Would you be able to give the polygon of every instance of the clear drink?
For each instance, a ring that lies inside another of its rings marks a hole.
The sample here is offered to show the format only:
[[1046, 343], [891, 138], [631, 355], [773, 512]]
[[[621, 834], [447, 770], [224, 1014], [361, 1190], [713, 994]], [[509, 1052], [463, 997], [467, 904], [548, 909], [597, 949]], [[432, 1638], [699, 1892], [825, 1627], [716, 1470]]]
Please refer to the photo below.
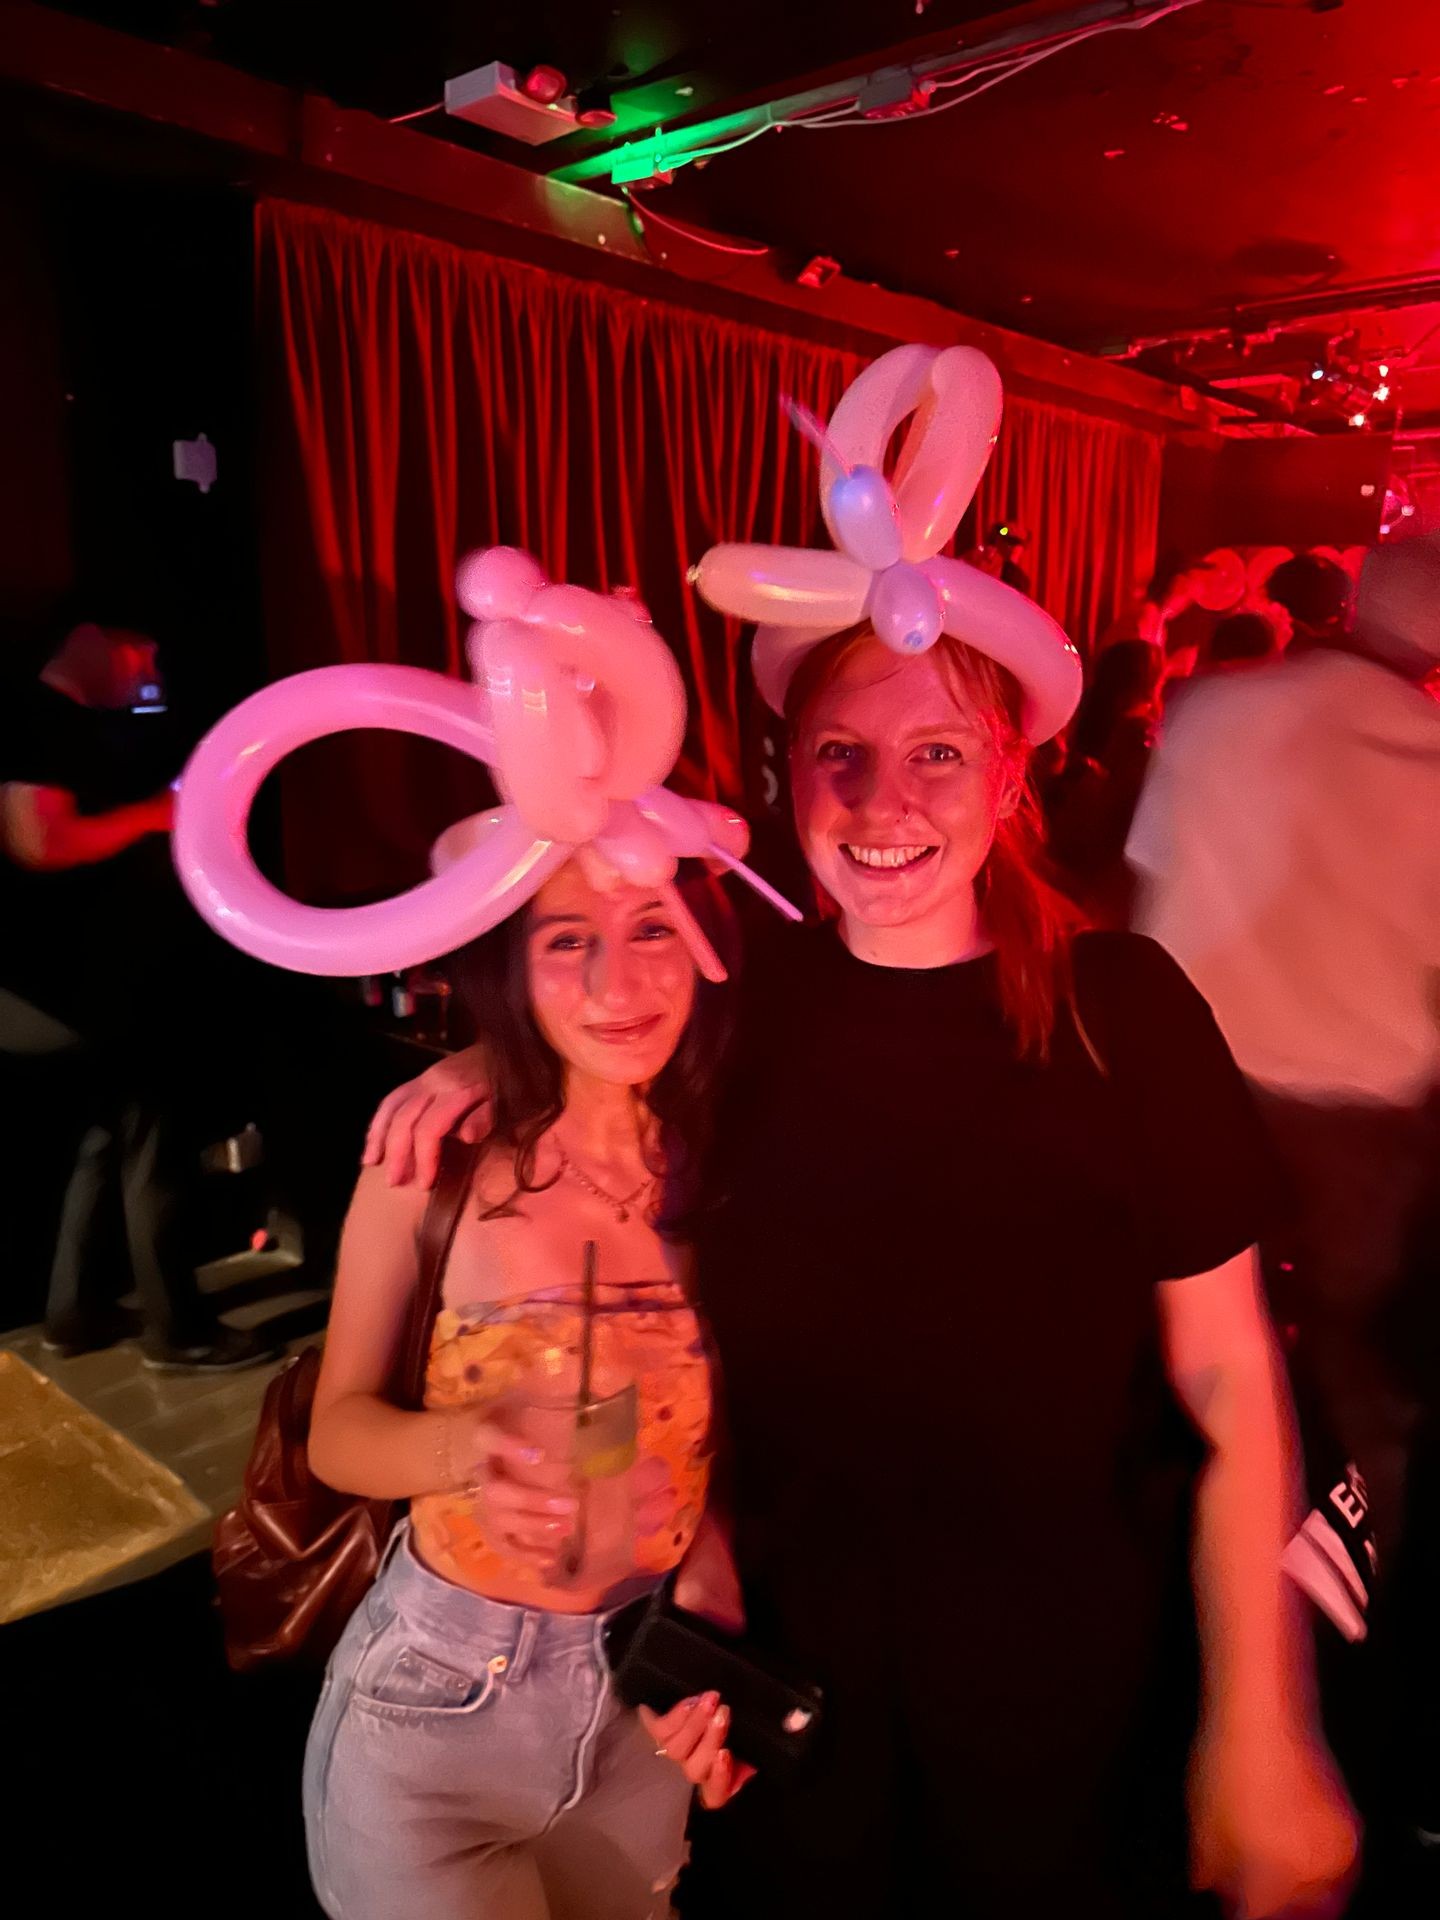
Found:
[[[636, 1566], [635, 1515], [629, 1476], [637, 1457], [637, 1393], [632, 1381], [580, 1403], [577, 1384], [566, 1392], [560, 1382], [546, 1381], [544, 1391], [524, 1393], [513, 1399], [505, 1425], [544, 1456], [532, 1483], [553, 1492], [562, 1484], [579, 1503], [572, 1530], [557, 1542], [555, 1561], [545, 1571], [546, 1584], [565, 1589], [600, 1588], [626, 1577]], [[525, 1480], [525, 1469], [517, 1469], [514, 1477]]]

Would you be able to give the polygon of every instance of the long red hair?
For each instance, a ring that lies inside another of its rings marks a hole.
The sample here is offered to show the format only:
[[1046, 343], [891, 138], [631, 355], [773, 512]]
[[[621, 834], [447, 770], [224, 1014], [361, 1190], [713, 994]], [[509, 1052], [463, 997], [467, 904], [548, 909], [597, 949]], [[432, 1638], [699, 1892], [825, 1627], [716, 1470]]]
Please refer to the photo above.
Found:
[[[1031, 774], [1032, 750], [1022, 731], [1023, 692], [1014, 676], [986, 655], [945, 633], [935, 646], [956, 698], [989, 726], [1011, 781], [1014, 804], [1000, 817], [990, 851], [975, 883], [981, 923], [996, 955], [1001, 1006], [1021, 1056], [1041, 1060], [1048, 1056], [1060, 1005], [1073, 1008], [1072, 941], [1082, 922], [1075, 908], [1045, 878], [1043, 821]], [[813, 648], [796, 669], [786, 694], [785, 715], [792, 748], [806, 711], [859, 647], [874, 639], [873, 629], [867, 623], [833, 636]]]

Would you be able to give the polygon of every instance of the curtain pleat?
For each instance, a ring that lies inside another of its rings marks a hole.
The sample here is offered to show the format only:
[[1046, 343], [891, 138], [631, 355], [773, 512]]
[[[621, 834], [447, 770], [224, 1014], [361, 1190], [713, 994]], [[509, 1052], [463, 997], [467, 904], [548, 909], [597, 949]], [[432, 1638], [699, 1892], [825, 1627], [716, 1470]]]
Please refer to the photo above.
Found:
[[1130, 426], [1018, 395], [1008, 400], [999, 441], [976, 497], [976, 524], [981, 534], [996, 522], [1015, 521], [1030, 537], [1023, 559], [1036, 599], [1056, 616], [1086, 656], [1111, 622], [1147, 584], [1154, 570], [1160, 491], [1162, 444], [1159, 437]]

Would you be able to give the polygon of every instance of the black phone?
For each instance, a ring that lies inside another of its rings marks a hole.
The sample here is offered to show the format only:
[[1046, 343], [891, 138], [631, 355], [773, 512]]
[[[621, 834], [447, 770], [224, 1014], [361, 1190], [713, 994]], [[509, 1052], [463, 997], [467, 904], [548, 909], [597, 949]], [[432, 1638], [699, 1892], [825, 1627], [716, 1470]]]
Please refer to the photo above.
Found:
[[742, 1640], [677, 1607], [669, 1581], [652, 1596], [616, 1614], [605, 1631], [606, 1649], [617, 1691], [624, 1703], [666, 1713], [685, 1699], [714, 1691], [731, 1712], [727, 1747], [738, 1758], [773, 1778], [794, 1773], [813, 1747], [823, 1717], [823, 1698], [819, 1688], [778, 1671], [773, 1663], [753, 1656]]

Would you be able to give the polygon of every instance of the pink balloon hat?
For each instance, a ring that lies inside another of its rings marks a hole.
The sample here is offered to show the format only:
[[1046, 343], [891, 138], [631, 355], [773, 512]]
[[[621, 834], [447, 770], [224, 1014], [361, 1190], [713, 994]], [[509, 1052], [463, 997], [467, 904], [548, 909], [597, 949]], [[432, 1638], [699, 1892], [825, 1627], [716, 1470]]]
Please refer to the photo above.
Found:
[[[843, 395], [826, 430], [798, 419], [822, 450], [821, 505], [835, 551], [729, 544], [712, 547], [692, 574], [702, 596], [716, 609], [757, 623], [753, 655], [756, 682], [770, 707], [781, 712], [790, 680], [801, 660], [822, 640], [868, 619], [880, 639], [904, 657], [925, 652], [945, 631], [1008, 668], [1024, 690], [1023, 730], [1034, 745], [1062, 730], [1078, 704], [1083, 679], [1078, 654], [1057, 624], [1028, 597], [961, 561], [940, 556], [973, 496], [996, 440], [1002, 405], [1001, 381], [992, 361], [973, 347], [938, 349], [911, 344], [888, 352], [866, 369]], [[886, 448], [897, 426], [915, 414], [891, 483], [881, 470]]]
[[[200, 744], [181, 778], [173, 846], [180, 878], [195, 907], [226, 939], [253, 956], [299, 972], [324, 975], [379, 974], [419, 964], [466, 944], [521, 907], [571, 858], [580, 859], [593, 884], [652, 886], [665, 897], [702, 974], [723, 980], [724, 968], [673, 884], [679, 858], [709, 858], [737, 873], [789, 918], [800, 913], [743, 864], [749, 830], [730, 809], [674, 795], [661, 784], [673, 768], [686, 727], [683, 683], [675, 659], [634, 602], [548, 582], [534, 559], [515, 549], [495, 548], [470, 556], [459, 569], [457, 596], [473, 620], [468, 649], [476, 686], [421, 669], [387, 665], [340, 666], [303, 673], [264, 689], [229, 713]], [[318, 909], [295, 902], [260, 876], [246, 837], [251, 806], [264, 778], [289, 752], [332, 733], [368, 727], [408, 732], [442, 742], [490, 765], [505, 803], [447, 829], [432, 854], [433, 877], [393, 899], [351, 909]]]

